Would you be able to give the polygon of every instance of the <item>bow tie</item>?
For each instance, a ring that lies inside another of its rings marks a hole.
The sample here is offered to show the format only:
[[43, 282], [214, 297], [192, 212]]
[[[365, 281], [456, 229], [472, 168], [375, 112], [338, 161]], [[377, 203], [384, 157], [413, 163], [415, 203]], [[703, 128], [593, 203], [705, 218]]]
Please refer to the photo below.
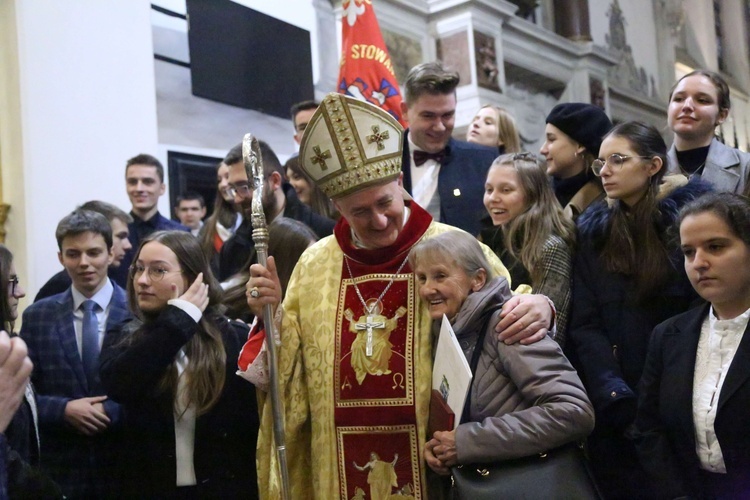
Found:
[[440, 164], [444, 158], [446, 154], [445, 149], [444, 149], [434, 153], [429, 153], [424, 151], [418, 150], [414, 150], [414, 160], [415, 166], [419, 166], [423, 165], [426, 161], [430, 159], [434, 160]]

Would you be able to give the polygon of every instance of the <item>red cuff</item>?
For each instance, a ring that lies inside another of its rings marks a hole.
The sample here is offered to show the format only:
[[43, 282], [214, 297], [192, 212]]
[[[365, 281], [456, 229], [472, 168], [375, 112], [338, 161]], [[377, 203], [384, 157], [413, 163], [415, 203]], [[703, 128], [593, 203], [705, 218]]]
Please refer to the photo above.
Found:
[[262, 326], [255, 324], [248, 334], [248, 339], [241, 349], [238, 361], [238, 367], [241, 372], [247, 371], [248, 368], [257, 357], [261, 350], [264, 341], [266, 337], [265, 331]]

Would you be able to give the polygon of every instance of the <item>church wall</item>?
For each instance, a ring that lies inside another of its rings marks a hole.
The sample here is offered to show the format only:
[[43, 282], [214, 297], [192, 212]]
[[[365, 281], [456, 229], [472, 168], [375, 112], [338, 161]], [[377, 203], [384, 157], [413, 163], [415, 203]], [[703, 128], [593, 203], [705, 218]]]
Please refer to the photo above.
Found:
[[[619, 28], [616, 12], [617, 5], [621, 11], [626, 43], [631, 53], [637, 71], [645, 76], [648, 87], [648, 95], [652, 95], [652, 86], [658, 87], [659, 63], [655, 47], [657, 43], [656, 32], [657, 28], [654, 23], [653, 4], [651, 0], [609, 0], [605, 1], [589, 1], [590, 23], [592, 39], [595, 44], [604, 47], [611, 47], [615, 44], [615, 30]], [[632, 88], [629, 82], [616, 78], [609, 81], [610, 85]]]
[[[18, 271], [29, 294], [33, 295], [46, 280], [60, 269], [54, 232], [58, 220], [82, 202], [92, 199], [106, 200], [124, 208], [129, 207], [124, 180], [124, 166], [126, 159], [140, 152], [155, 152], [157, 148], [155, 93], [149, 4], [130, 0], [112, 0], [105, 2], [47, 0], [31, 2], [15, 1], [17, 41], [19, 93], [13, 97], [19, 103], [22, 132], [23, 183], [11, 187], [22, 192], [19, 205], [12, 208], [10, 229], [17, 233], [8, 237], [12, 252], [27, 252], [27, 263]], [[22, 212], [23, 228], [17, 228], [16, 221]], [[161, 210], [166, 211], [166, 198], [163, 199]]]

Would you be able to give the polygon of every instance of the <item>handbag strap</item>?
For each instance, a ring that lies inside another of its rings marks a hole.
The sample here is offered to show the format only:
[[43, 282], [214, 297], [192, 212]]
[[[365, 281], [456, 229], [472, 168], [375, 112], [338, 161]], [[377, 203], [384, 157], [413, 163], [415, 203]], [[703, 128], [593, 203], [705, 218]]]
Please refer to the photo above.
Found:
[[481, 356], [483, 344], [490, 321], [496, 311], [502, 307], [500, 304], [484, 312], [485, 319], [482, 322], [482, 327], [479, 332], [469, 365], [472, 373], [472, 381], [469, 388], [465, 404], [462, 413], [460, 423], [468, 422], [470, 417], [471, 397], [472, 389], [480, 356]]

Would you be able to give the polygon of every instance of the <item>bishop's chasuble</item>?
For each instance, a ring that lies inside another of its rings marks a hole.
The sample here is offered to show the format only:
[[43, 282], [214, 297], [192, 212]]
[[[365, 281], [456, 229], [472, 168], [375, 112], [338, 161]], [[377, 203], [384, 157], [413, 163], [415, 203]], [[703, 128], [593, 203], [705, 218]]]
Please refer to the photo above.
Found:
[[[431, 320], [426, 308], [419, 299], [413, 273], [405, 261], [409, 251], [418, 241], [456, 228], [431, 221], [430, 215], [415, 203], [406, 202], [411, 210], [406, 224], [394, 245], [383, 249], [367, 250], [354, 247], [350, 227], [344, 218], [339, 219], [333, 235], [318, 242], [303, 254], [292, 275], [282, 307], [279, 358], [279, 375], [285, 422], [287, 455], [291, 486], [291, 499], [347, 499], [426, 498], [425, 466], [422, 451], [425, 441], [431, 389], [432, 356], [430, 332]], [[259, 484], [261, 496], [267, 499], [280, 499], [270, 403], [263, 408], [258, 450]], [[497, 274], [510, 279], [506, 269], [490, 249], [482, 246]]]

